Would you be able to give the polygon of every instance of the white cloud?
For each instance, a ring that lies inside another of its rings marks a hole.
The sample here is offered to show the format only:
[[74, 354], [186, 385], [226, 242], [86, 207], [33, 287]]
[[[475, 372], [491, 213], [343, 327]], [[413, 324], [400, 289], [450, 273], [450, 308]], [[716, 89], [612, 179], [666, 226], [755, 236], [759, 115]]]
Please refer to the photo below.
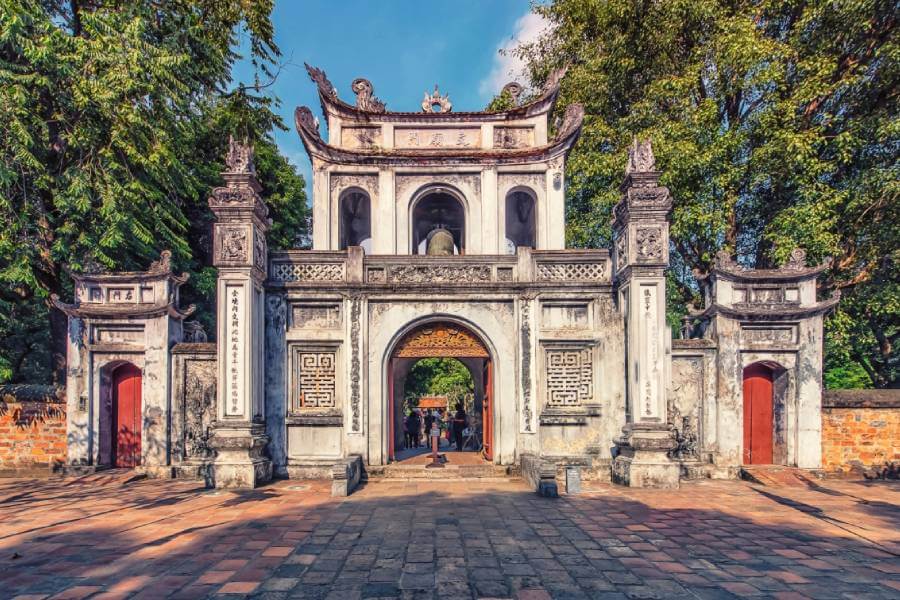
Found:
[[514, 27], [514, 32], [511, 37], [500, 44], [490, 73], [480, 82], [479, 93], [486, 98], [491, 97], [500, 92], [503, 86], [511, 81], [517, 80], [524, 85], [525, 81], [525, 66], [522, 60], [512, 54], [512, 50], [521, 43], [527, 43], [536, 40], [549, 27], [549, 22], [542, 16], [529, 11], [517, 20]]

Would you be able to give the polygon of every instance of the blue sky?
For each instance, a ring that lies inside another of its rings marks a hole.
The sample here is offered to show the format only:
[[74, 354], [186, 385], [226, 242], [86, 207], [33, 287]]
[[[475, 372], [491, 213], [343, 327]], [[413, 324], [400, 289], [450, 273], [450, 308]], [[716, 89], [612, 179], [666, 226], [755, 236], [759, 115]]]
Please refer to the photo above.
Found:
[[[442, 93], [449, 93], [455, 110], [480, 110], [520, 66], [514, 59], [500, 57], [498, 51], [503, 46], [534, 36], [542, 27], [540, 20], [530, 13], [528, 0], [451, 0], [447, 2], [425, 2], [410, 0], [278, 0], [273, 15], [276, 38], [286, 64], [270, 91], [282, 101], [278, 111], [290, 129], [274, 134], [280, 149], [297, 166], [309, 185], [310, 165], [297, 133], [293, 128], [293, 110], [298, 105], [308, 105], [319, 117], [321, 112], [316, 90], [303, 68], [304, 61], [324, 69], [344, 100], [353, 103], [355, 99], [349, 84], [357, 77], [365, 77], [372, 82], [377, 96], [386, 102], [389, 110], [417, 110], [425, 91], [431, 92], [437, 82]], [[252, 72], [247, 64], [239, 64], [235, 70], [236, 79], [252, 82]]]

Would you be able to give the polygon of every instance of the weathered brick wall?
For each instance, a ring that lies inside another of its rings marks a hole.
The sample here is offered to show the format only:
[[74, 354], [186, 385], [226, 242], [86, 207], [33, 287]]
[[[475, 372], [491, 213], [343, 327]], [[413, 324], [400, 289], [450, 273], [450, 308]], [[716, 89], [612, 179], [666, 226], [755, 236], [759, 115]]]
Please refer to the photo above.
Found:
[[822, 433], [823, 469], [832, 472], [876, 474], [885, 468], [895, 471], [900, 463], [900, 390], [834, 390], [826, 392], [823, 402], [823, 424]]
[[66, 408], [63, 390], [47, 386], [25, 385], [0, 386], [0, 476], [47, 475], [54, 466], [66, 462]]

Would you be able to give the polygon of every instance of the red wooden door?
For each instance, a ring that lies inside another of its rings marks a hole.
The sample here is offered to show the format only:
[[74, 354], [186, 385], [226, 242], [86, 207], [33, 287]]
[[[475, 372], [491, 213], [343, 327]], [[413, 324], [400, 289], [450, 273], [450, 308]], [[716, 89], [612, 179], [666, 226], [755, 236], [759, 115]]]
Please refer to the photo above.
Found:
[[388, 367], [388, 405], [389, 439], [388, 460], [392, 462], [395, 458], [395, 422], [394, 373], [395, 359], [390, 359]]
[[772, 372], [767, 366], [755, 364], [744, 369], [743, 390], [744, 445], [743, 464], [773, 464], [773, 432], [774, 428], [773, 411], [773, 393]]
[[119, 467], [133, 467], [139, 465], [141, 461], [141, 387], [142, 379], [140, 369], [133, 365], [125, 365], [116, 369], [113, 374], [113, 422], [115, 426], [113, 444], [114, 466]]
[[492, 364], [489, 359], [485, 361], [483, 377], [484, 383], [484, 394], [482, 419], [483, 429], [482, 435], [483, 439], [483, 450], [484, 458], [489, 461], [493, 461], [493, 395]]

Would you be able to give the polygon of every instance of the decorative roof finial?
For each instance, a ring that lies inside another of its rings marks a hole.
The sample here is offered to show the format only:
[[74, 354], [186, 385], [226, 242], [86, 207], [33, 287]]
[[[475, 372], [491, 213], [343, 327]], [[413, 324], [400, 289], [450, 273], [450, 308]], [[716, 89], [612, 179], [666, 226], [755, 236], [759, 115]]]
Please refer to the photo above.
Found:
[[806, 258], [806, 252], [804, 249], [797, 247], [792, 250], [788, 260], [784, 267], [785, 269], [792, 270], [802, 270], [807, 267]]
[[646, 173], [655, 171], [655, 160], [650, 139], [640, 140], [635, 136], [633, 143], [628, 152], [628, 161], [626, 167], [626, 175], [634, 173]]
[[372, 83], [368, 80], [364, 78], [357, 78], [351, 83], [351, 88], [357, 97], [356, 105], [359, 109], [370, 112], [383, 113], [387, 110], [383, 101], [374, 96], [374, 89]]
[[[449, 94], [441, 95], [437, 84], [435, 84], [433, 94], [429, 95], [426, 91], [421, 105], [424, 112], [428, 113], [435, 112], [446, 113], [452, 111], [452, 104], [449, 98]], [[434, 111], [436, 107], [438, 110]]]
[[519, 98], [523, 90], [523, 88], [519, 83], [515, 82], [510, 82], [503, 87], [501, 91], [501, 95], [504, 93], [508, 93], [512, 100], [515, 106], [519, 106]]
[[151, 262], [151, 263], [148, 269], [148, 273], [155, 274], [171, 272], [171, 259], [172, 253], [168, 250], [162, 250], [159, 260]]
[[253, 146], [246, 139], [241, 142], [235, 140], [233, 136], [229, 136], [229, 148], [225, 159], [226, 165], [226, 171], [230, 173], [251, 174], [255, 174], [255, 166], [253, 162]]

